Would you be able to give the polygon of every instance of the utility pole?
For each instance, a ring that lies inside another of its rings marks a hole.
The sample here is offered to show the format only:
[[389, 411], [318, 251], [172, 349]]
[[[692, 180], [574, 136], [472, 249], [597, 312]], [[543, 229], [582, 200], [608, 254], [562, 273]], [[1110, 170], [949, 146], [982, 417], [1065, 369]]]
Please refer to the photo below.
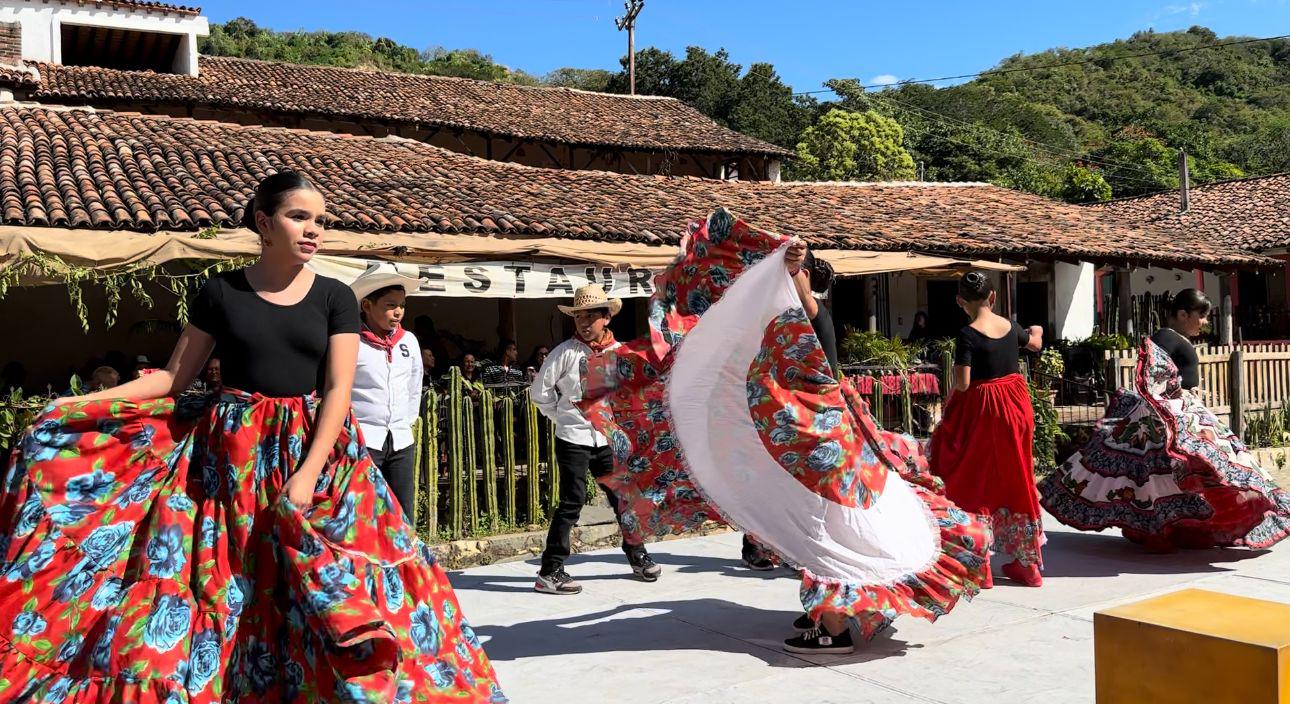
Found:
[[619, 31], [627, 30], [628, 36], [629, 78], [630, 94], [635, 95], [635, 63], [634, 36], [635, 22], [644, 5], [644, 0], [625, 0], [624, 5], [626, 14], [622, 17], [616, 19], [616, 24]]

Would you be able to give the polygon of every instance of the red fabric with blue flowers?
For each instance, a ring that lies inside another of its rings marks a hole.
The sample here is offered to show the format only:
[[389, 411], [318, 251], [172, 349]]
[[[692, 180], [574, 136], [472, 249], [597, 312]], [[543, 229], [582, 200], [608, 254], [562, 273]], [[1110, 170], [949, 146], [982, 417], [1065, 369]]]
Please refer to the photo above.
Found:
[[[924, 569], [887, 584], [847, 584], [803, 574], [802, 603], [814, 617], [831, 611], [858, 617], [865, 636], [877, 634], [901, 612], [932, 619], [950, 610], [960, 597], [974, 594], [984, 576], [990, 531], [981, 520], [954, 507], [939, 491], [939, 483], [927, 473], [925, 459], [914, 440], [880, 430], [854, 387], [837, 383], [828, 373], [827, 361], [802, 310], [785, 311], [765, 329], [762, 350], [750, 367], [746, 381], [750, 416], [768, 453], [801, 484], [825, 499], [847, 506], [868, 507], [878, 500], [889, 481], [907, 481], [922, 501], [941, 550]], [[720, 300], [742, 273], [786, 243], [784, 237], [755, 229], [720, 209], [691, 234], [690, 246], [656, 281], [657, 292], [651, 301], [649, 338], [633, 341], [589, 360], [582, 406], [590, 421], [610, 439], [617, 471], [607, 479], [627, 509], [635, 513], [644, 531], [656, 535], [686, 531], [710, 520], [725, 520], [720, 507], [708, 502], [691, 474], [675, 438], [665, 390], [675, 351], [709, 308]], [[773, 497], [767, 497], [766, 511], [777, 511]]]
[[116, 401], [60, 406], [47, 411], [17, 449], [0, 495], [0, 701], [115, 702], [504, 702], [491, 665], [465, 620], [444, 572], [412, 531], [358, 438], [352, 418], [347, 421], [318, 484], [313, 508], [302, 514], [281, 495], [282, 485], [300, 461], [316, 403], [312, 398], [275, 399], [229, 391], [216, 399], [162, 400], [141, 404]]

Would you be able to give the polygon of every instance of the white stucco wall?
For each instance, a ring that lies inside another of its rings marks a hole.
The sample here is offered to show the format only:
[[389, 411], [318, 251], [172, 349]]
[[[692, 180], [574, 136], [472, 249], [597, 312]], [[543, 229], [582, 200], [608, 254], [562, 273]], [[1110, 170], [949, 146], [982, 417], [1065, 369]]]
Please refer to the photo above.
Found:
[[920, 278], [908, 273], [888, 274], [889, 314], [892, 336], [906, 338], [912, 329], [914, 315], [922, 309], [920, 301], [924, 295]]
[[108, 6], [98, 7], [73, 3], [45, 2], [38, 0], [0, 0], [0, 22], [18, 22], [22, 28], [22, 51], [24, 59], [61, 64], [61, 24], [71, 24], [149, 32], [185, 35], [176, 58], [175, 72], [196, 75], [198, 68], [196, 45], [196, 37], [209, 35], [209, 24], [204, 16], [155, 12], [132, 11]]
[[768, 168], [767, 181], [778, 183], [782, 181], [782, 162], [777, 159], [769, 161]]
[[[1136, 295], [1147, 293], [1158, 294], [1167, 293], [1175, 293], [1183, 289], [1196, 287], [1196, 277], [1194, 271], [1157, 268], [1148, 268], [1136, 269], [1131, 272], [1131, 292]], [[1219, 291], [1219, 277], [1211, 273], [1204, 273], [1204, 292], [1215, 298]]]
[[1090, 263], [1070, 264], [1058, 262], [1053, 265], [1053, 288], [1054, 338], [1073, 340], [1089, 337], [1093, 333], [1096, 323], [1096, 306], [1095, 267]]

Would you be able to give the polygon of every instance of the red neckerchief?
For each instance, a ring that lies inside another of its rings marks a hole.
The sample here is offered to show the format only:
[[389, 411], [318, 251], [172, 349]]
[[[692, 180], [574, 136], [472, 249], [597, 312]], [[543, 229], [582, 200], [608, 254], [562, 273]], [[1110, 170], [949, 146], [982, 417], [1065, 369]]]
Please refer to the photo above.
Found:
[[617, 343], [612, 332], [607, 330], [604, 336], [600, 342], [588, 342], [580, 340], [590, 348], [593, 353], [600, 353]]
[[394, 345], [396, 345], [405, 333], [405, 330], [400, 327], [396, 327], [387, 335], [383, 337], [374, 332], [365, 324], [363, 324], [360, 335], [364, 342], [377, 349], [384, 350], [387, 356], [387, 362], [392, 362]]

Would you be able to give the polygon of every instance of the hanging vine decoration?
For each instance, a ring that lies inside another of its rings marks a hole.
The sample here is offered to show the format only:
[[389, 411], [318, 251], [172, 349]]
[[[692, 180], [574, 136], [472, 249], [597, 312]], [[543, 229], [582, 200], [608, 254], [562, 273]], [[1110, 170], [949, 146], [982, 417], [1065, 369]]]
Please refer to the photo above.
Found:
[[11, 286], [18, 286], [25, 277], [60, 281], [66, 286], [70, 303], [76, 314], [84, 332], [89, 333], [89, 312], [84, 300], [84, 286], [97, 284], [106, 296], [105, 326], [109, 328], [116, 323], [123, 292], [128, 292], [130, 296], [145, 308], [152, 309], [156, 302], [144, 286], [145, 282], [153, 282], [176, 297], [175, 317], [181, 324], [187, 321], [189, 296], [211, 276], [249, 264], [254, 259], [245, 257], [214, 261], [204, 260], [191, 263], [194, 269], [186, 273], [174, 273], [157, 264], [133, 264], [111, 269], [97, 269], [67, 262], [59, 257], [42, 253], [22, 254], [0, 270], [0, 300], [4, 299]]

